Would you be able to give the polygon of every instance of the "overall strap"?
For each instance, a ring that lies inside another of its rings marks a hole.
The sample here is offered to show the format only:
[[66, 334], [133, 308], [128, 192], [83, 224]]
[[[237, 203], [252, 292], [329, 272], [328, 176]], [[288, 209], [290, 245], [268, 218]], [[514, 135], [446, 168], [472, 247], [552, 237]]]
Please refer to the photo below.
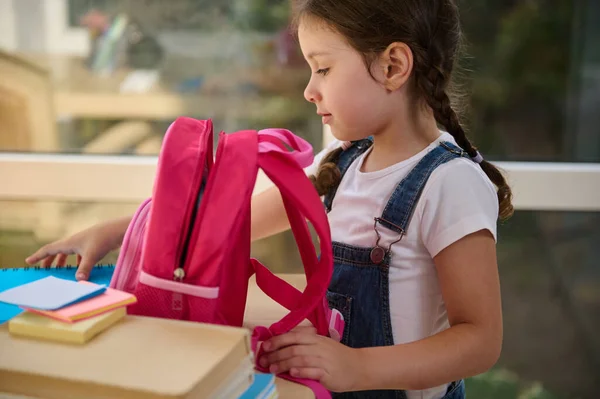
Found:
[[[343, 178], [350, 165], [361, 155], [369, 149], [373, 143], [372, 137], [371, 137], [353, 142], [351, 146], [340, 154], [337, 164], [341, 174], [341, 178]], [[336, 193], [338, 185], [331, 188], [324, 198], [324, 203], [327, 212], [331, 211], [332, 203]]]
[[439, 166], [453, 159], [467, 155], [462, 149], [449, 142], [442, 142], [435, 148], [422, 158], [406, 177], [397, 185], [386, 206], [381, 217], [376, 219], [377, 222], [403, 236], [406, 232], [412, 216], [424, 187], [433, 171]]

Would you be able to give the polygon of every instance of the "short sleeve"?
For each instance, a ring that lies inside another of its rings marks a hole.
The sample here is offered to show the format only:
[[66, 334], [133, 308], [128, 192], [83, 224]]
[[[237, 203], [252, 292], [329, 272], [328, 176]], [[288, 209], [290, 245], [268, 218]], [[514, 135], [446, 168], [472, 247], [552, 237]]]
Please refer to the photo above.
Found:
[[339, 140], [335, 139], [326, 146], [325, 148], [315, 155], [313, 163], [309, 166], [304, 169], [306, 174], [310, 176], [316, 174], [318, 168], [321, 161], [325, 156], [327, 154], [340, 146], [341, 142]]
[[433, 258], [445, 248], [464, 237], [480, 230], [487, 229], [497, 241], [497, 222], [499, 206], [495, 187], [478, 165], [469, 160], [463, 159], [456, 159], [438, 167], [432, 174], [425, 187], [420, 202], [422, 206], [421, 221], [420, 225], [422, 241]]

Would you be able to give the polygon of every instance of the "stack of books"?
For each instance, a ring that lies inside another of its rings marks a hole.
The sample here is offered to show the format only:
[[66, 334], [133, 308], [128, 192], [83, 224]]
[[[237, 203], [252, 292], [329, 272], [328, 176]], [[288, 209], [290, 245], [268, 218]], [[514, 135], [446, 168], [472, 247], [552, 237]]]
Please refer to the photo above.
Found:
[[256, 399], [276, 399], [280, 396], [275, 383], [276, 375], [257, 373], [254, 366], [255, 359], [250, 345], [250, 332], [246, 329], [182, 321], [126, 315], [126, 307], [138, 301], [134, 295], [109, 288], [104, 285], [58, 278], [51, 276], [15, 286], [0, 293], [0, 302], [6, 305], [17, 306], [23, 311], [0, 326], [0, 392], [32, 397], [60, 398], [78, 396], [90, 399], [112, 397], [126, 398], [155, 397], [167, 398]]
[[250, 343], [250, 333], [247, 329], [183, 321], [129, 315], [117, 324], [85, 345], [66, 345], [46, 340], [22, 339], [9, 333], [6, 325], [0, 325], [0, 391], [30, 397], [59, 398], [80, 397], [88, 399], [115, 398], [125, 399], [154, 398], [193, 399], [197, 398], [226, 399], [245, 397], [271, 398], [275, 396], [244, 396], [257, 380], [254, 368], [254, 358]]
[[126, 314], [126, 307], [138, 301], [134, 295], [109, 288], [105, 286], [84, 281], [78, 282], [49, 276], [32, 282], [18, 286], [0, 293], [0, 302], [20, 306], [24, 311], [8, 321], [9, 334], [32, 338], [79, 344], [84, 344], [122, 319]]

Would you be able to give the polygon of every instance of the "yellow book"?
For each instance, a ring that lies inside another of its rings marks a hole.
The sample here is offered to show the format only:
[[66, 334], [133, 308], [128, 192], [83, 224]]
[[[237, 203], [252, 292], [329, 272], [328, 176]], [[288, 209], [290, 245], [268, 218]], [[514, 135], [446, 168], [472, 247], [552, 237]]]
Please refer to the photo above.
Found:
[[74, 323], [65, 323], [42, 315], [27, 311], [11, 319], [8, 323], [8, 327], [10, 334], [18, 336], [62, 342], [77, 344], [83, 344], [89, 341], [94, 337], [120, 320], [126, 315], [126, 308], [122, 307], [94, 317]]

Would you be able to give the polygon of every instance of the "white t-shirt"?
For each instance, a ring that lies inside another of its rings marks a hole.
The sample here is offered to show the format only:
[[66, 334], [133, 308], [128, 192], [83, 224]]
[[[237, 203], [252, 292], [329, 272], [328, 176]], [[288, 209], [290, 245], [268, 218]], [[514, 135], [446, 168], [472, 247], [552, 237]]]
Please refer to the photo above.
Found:
[[[477, 164], [466, 158], [457, 158], [437, 167], [432, 173], [424, 188], [404, 238], [393, 246], [389, 273], [390, 313], [395, 344], [407, 343], [425, 338], [449, 328], [447, 313], [438, 282], [436, 270], [433, 259], [440, 251], [468, 234], [487, 228], [496, 240], [496, 222], [498, 215], [498, 203], [495, 187]], [[334, 199], [332, 209], [328, 216], [333, 240], [358, 247], [373, 247], [376, 242], [376, 234], [373, 228], [373, 217], [380, 217], [386, 204], [397, 185], [428, 152], [445, 140], [456, 144], [451, 134], [443, 132], [438, 139], [421, 152], [406, 160], [381, 170], [365, 173], [360, 171], [364, 160], [370, 149], [351, 164], [340, 184]], [[446, 385], [426, 390], [407, 392], [408, 399], [437, 399], [443, 397], [447, 389]], [[340, 145], [340, 141], [334, 141], [328, 147], [315, 156], [315, 163], [306, 169], [307, 174], [314, 174], [323, 156]], [[385, 248], [398, 237], [397, 233], [379, 225], [378, 230], [381, 235], [380, 245]]]

